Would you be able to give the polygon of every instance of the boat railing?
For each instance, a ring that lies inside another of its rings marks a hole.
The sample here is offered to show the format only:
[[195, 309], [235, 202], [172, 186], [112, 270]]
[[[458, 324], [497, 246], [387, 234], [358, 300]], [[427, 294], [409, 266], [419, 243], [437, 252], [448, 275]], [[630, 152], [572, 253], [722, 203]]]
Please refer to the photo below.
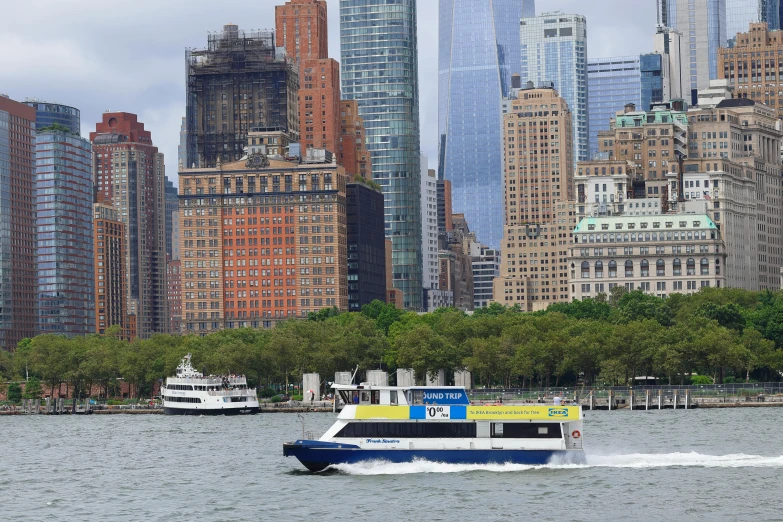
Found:
[[[202, 385], [222, 385], [224, 379], [213, 377], [170, 377], [167, 382], [170, 384], [179, 384]], [[229, 377], [228, 382], [233, 385], [246, 385], [246, 378], [243, 376], [238, 376], [236, 377]]]
[[256, 396], [256, 388], [247, 388], [249, 389], [229, 390], [208, 391], [208, 396], [223, 397], [229, 397], [252, 396]]

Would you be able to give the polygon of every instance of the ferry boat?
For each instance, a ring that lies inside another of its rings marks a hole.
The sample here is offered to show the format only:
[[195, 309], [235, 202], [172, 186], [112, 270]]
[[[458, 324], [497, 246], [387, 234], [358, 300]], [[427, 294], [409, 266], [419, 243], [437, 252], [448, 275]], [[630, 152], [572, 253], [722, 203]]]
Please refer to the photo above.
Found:
[[245, 376], [239, 375], [215, 376], [205, 376], [193, 368], [191, 364], [191, 354], [187, 354], [181, 361], [176, 370], [176, 376], [167, 378], [165, 385], [161, 386], [161, 393], [163, 404], [164, 414], [171, 415], [224, 415], [255, 414], [260, 410], [255, 388], [248, 388]]
[[283, 455], [296, 457], [311, 472], [321, 471], [331, 465], [377, 460], [399, 463], [420, 459], [438, 462], [466, 464], [508, 463], [538, 465], [550, 463], [585, 463], [582, 433], [582, 408], [577, 405], [473, 405], [463, 387], [395, 387], [364, 384], [358, 385], [332, 385], [337, 395], [345, 404], [333, 426], [318, 440], [301, 439], [284, 445]]

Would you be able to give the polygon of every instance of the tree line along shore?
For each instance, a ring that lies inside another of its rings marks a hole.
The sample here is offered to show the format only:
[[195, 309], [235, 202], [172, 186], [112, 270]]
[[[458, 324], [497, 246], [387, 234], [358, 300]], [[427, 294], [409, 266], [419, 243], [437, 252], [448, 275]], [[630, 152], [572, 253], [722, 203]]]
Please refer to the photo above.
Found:
[[289, 384], [300, 382], [303, 373], [316, 372], [327, 378], [338, 371], [380, 369], [412, 368], [419, 380], [442, 369], [448, 374], [461, 369], [471, 370], [476, 386], [530, 388], [560, 386], [610, 386], [630, 384], [634, 376], [655, 376], [664, 384], [699, 384], [780, 380], [783, 369], [783, 292], [756, 292], [734, 289], [705, 289], [693, 295], [673, 294], [663, 299], [637, 291], [629, 292], [616, 288], [609, 296], [552, 305], [545, 311], [528, 313], [494, 304], [468, 315], [456, 309], [442, 309], [426, 314], [409, 313], [377, 301], [364, 306], [360, 313], [343, 313], [327, 308], [305, 320], [288, 320], [271, 329], [247, 329], [225, 330], [205, 336], [156, 335], [146, 340], [123, 341], [116, 327], [104, 336], [94, 335], [71, 339], [54, 335], [42, 335], [21, 341], [14, 353], [0, 352], [0, 377], [6, 389], [0, 391], [4, 396], [15, 383], [27, 381], [27, 398], [41, 393], [59, 397], [65, 385], [77, 395], [118, 396], [122, 382], [131, 397], [150, 397], [159, 381], [173, 374], [183, 354], [192, 353], [194, 366], [209, 374], [247, 374], [249, 383], [265, 391], [289, 389]]

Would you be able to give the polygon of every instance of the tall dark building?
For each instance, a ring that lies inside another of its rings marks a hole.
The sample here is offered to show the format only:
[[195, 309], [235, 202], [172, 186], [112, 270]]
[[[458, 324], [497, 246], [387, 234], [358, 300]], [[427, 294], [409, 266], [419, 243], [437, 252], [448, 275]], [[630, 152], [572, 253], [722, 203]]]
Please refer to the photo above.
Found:
[[386, 274], [384, 212], [384, 198], [382, 193], [363, 183], [348, 183], [346, 189], [347, 203], [346, 207], [347, 217], [348, 303], [349, 311], [360, 311], [362, 306], [376, 299], [386, 302]]
[[36, 114], [34, 109], [0, 95], [0, 348], [13, 351], [21, 339], [35, 336], [37, 318], [36, 249], [35, 178], [35, 128]]
[[165, 215], [166, 253], [169, 260], [174, 259], [173, 250], [173, 246], [174, 242], [178, 241], [178, 238], [173, 238], [173, 231], [172, 227], [173, 219], [173, 215], [177, 213], [178, 207], [178, 194], [177, 189], [171, 181], [166, 178], [165, 185]]
[[276, 50], [274, 31], [243, 32], [235, 25], [226, 25], [221, 33], [208, 35], [208, 48], [199, 50], [189, 49], [186, 53], [187, 81], [187, 148], [186, 155], [187, 167], [214, 168], [219, 161], [224, 164], [239, 160], [247, 144], [248, 131], [259, 128], [280, 130], [288, 134], [295, 143], [299, 139], [298, 104], [299, 77], [296, 64], [283, 53]]

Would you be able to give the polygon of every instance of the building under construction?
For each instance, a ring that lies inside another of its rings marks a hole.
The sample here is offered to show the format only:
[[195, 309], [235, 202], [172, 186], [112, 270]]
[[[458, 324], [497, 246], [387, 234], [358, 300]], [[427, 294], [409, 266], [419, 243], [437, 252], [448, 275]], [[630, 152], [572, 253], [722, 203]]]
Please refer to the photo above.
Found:
[[249, 131], [259, 127], [284, 129], [297, 142], [299, 138], [298, 107], [297, 95], [299, 84], [297, 66], [287, 57], [284, 48], [275, 48], [274, 30], [250, 32], [240, 31], [236, 25], [226, 25], [221, 33], [208, 35], [208, 49], [186, 50], [187, 74], [187, 155], [192, 167], [208, 168], [215, 167], [219, 160], [223, 164], [241, 159]]

